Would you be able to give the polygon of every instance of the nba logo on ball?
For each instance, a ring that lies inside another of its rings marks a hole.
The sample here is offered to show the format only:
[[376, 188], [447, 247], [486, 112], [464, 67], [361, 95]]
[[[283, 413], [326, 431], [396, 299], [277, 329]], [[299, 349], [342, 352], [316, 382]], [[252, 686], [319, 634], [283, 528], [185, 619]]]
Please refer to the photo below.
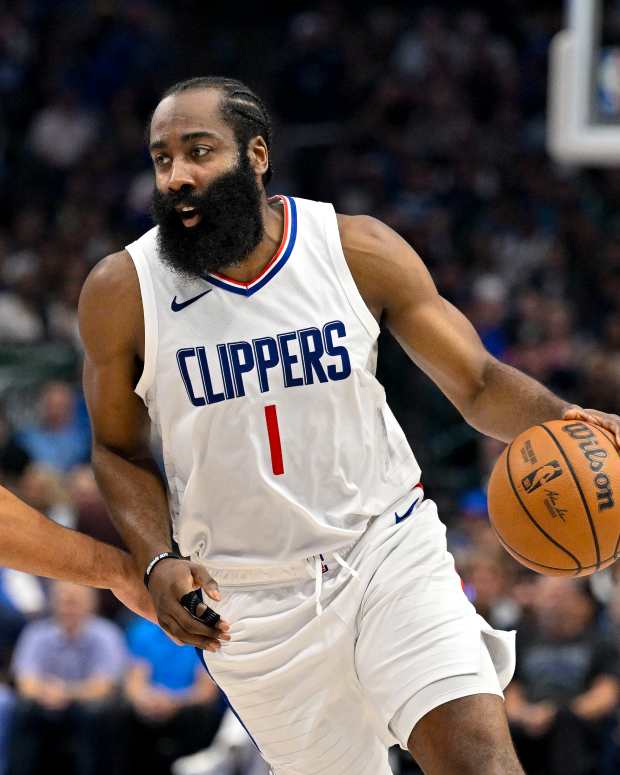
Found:
[[549, 482], [558, 477], [563, 473], [561, 466], [557, 460], [553, 460], [536, 469], [521, 480], [522, 487], [528, 494], [536, 490], [544, 484]]

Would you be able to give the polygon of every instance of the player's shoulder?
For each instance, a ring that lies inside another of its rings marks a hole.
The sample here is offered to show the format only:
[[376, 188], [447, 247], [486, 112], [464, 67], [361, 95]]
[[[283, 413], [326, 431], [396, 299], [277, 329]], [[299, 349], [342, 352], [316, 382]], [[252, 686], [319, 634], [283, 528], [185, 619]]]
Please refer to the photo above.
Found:
[[375, 263], [379, 260], [382, 265], [389, 264], [398, 264], [404, 261], [409, 263], [413, 259], [421, 260], [414, 248], [410, 245], [392, 228], [380, 220], [370, 215], [351, 215], [336, 214], [342, 247], [347, 259]]
[[139, 343], [143, 324], [143, 311], [138, 276], [130, 255], [125, 249], [102, 258], [93, 268], [85, 280], [80, 296], [78, 307], [78, 315], [81, 335], [88, 349], [89, 343], [104, 339], [108, 332], [118, 343], [134, 341]]
[[113, 294], [115, 298], [120, 299], [139, 292], [139, 284], [136, 270], [132, 258], [127, 250], [122, 250], [108, 255], [95, 264], [84, 283], [83, 292], [94, 295], [98, 297], [102, 294], [106, 295]]
[[349, 268], [363, 297], [367, 300], [384, 305], [395, 290], [415, 279], [417, 272], [424, 271], [423, 262], [414, 249], [392, 228], [377, 218], [367, 215], [349, 215], [337, 214], [338, 227], [343, 252]]
[[389, 240], [398, 235], [393, 230], [380, 220], [370, 215], [348, 215], [336, 213], [341, 242], [344, 249], [366, 253], [375, 253], [381, 250], [385, 239]]

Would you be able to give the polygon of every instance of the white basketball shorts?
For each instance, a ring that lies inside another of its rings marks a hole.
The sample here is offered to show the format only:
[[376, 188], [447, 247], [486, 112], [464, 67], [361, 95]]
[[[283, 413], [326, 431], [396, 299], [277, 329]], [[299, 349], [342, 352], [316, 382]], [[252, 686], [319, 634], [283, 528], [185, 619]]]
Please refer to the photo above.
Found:
[[[501, 694], [513, 675], [515, 659], [514, 634], [492, 629], [467, 600], [446, 545], [445, 530], [433, 501], [424, 500], [409, 508], [422, 494], [416, 489], [372, 521], [362, 538], [337, 560], [332, 555], [322, 555], [322, 584], [316, 584], [314, 561], [303, 561], [287, 568], [257, 572], [209, 568], [220, 584], [221, 602], [213, 606], [231, 625], [231, 641], [224, 643], [218, 653], [204, 652], [205, 664], [276, 775], [389, 775], [387, 748], [398, 743], [404, 748], [417, 721], [434, 708], [456, 698], [479, 693]], [[316, 593], [320, 593], [322, 612], [317, 614]]]

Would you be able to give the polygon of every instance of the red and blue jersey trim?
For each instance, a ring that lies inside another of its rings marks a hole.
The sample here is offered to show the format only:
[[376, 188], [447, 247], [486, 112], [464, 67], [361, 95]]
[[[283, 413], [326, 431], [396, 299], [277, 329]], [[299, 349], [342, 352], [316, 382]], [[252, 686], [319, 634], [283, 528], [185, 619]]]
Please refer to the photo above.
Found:
[[216, 287], [247, 297], [251, 296], [267, 284], [283, 267], [289, 259], [295, 244], [297, 233], [297, 212], [294, 198], [282, 195], [276, 195], [282, 203], [284, 211], [284, 227], [282, 240], [278, 249], [259, 275], [252, 280], [247, 282], [238, 281], [219, 273], [208, 273], [205, 278]]

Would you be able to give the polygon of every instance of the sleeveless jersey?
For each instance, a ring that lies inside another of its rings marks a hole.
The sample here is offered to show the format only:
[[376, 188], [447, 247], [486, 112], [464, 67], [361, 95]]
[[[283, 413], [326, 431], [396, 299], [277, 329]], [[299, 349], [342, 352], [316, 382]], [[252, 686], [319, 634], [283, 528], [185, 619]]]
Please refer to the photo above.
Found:
[[328, 204], [279, 195], [284, 214], [284, 234], [278, 250], [259, 276], [246, 284], [216, 273], [194, 280], [181, 279], [159, 259], [156, 227], [127, 247], [137, 269], [144, 312], [145, 348], [143, 372], [136, 388], [161, 439], [174, 537], [184, 555], [229, 567], [265, 566], [294, 561], [350, 545], [362, 534], [370, 518], [382, 513], [420, 480], [420, 470], [407, 441], [386, 402], [385, 393], [375, 376], [379, 326], [360, 296], [343, 254], [334, 207]]

